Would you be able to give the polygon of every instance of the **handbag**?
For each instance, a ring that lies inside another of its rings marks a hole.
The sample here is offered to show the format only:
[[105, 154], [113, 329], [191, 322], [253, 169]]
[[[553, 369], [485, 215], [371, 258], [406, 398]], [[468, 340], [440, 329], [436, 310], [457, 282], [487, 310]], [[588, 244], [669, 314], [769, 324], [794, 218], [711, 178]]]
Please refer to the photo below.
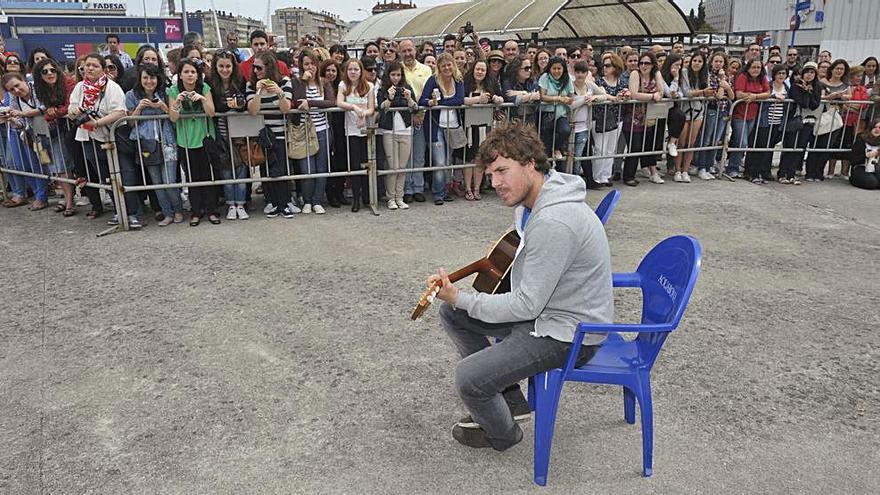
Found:
[[303, 159], [316, 154], [319, 150], [319, 144], [317, 136], [317, 132], [314, 124], [309, 116], [304, 116], [299, 125], [288, 122], [286, 126], [287, 144], [287, 154], [290, 159]]
[[266, 155], [262, 147], [257, 139], [252, 138], [250, 139], [242, 139], [235, 142], [242, 163], [249, 163], [253, 167], [258, 167], [266, 163]]
[[164, 160], [159, 142], [152, 139], [140, 139], [140, 153], [143, 158], [141, 163], [145, 166], [158, 166], [162, 164]]
[[836, 107], [828, 107], [826, 104], [826, 109], [820, 116], [814, 128], [813, 132], [814, 136], [819, 136], [831, 133], [838, 130], [844, 126], [843, 120], [840, 115]]
[[460, 126], [455, 128], [444, 128], [444, 137], [449, 149], [454, 150], [464, 148], [468, 143], [467, 137], [463, 127]]

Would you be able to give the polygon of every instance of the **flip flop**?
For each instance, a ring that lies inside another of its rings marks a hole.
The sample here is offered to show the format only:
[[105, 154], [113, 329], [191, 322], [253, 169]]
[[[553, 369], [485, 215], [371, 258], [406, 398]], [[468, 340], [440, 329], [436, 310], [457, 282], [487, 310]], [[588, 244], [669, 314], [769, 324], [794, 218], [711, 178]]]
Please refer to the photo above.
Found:
[[35, 202], [31, 204], [28, 208], [30, 211], [37, 211], [45, 209], [48, 207], [48, 203], [44, 202], [43, 203], [42, 205], [36, 206], [34, 205], [38, 202], [35, 201]]
[[65, 205], [61, 203], [57, 203], [52, 210], [58, 213], [64, 212], [67, 209]]
[[62, 214], [65, 217], [69, 217], [73, 216], [77, 213], [76, 212], [75, 208], [65, 208]]

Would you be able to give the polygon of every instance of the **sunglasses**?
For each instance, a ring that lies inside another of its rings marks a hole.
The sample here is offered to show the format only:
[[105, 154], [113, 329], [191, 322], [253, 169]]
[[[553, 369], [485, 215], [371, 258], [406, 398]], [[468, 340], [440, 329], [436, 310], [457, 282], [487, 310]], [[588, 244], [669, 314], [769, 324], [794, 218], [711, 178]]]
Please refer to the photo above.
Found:
[[54, 74], [58, 72], [53, 68], [51, 67], [47, 67], [41, 70], [41, 72], [42, 75]]
[[377, 68], [373, 67], [371, 68], [365, 68], [366, 71], [371, 72], [376, 72], [377, 70]]
[[112, 64], [107, 64], [106, 66], [106, 70], [116, 70], [116, 66]]
[[16, 65], [20, 65], [20, 61], [19, 61], [15, 59], [7, 59], [7, 65], [11, 65], [9, 64]]
[[640, 64], [638, 65], [643, 66], [649, 66], [653, 65], [653, 62], [649, 61], [642, 61], [638, 63]]
[[261, 71], [265, 69], [265, 67], [261, 65], [258, 65], [254, 64], [253, 67], [254, 70], [257, 71]]
[[578, 51], [577, 53], [573, 53], [569, 55], [569, 58], [573, 59], [580, 58], [581, 55]]
[[603, 68], [611, 68], [614, 66], [611, 64], [603, 64]]
[[528, 66], [521, 66], [521, 70], [531, 70], [532, 66], [530, 65]]

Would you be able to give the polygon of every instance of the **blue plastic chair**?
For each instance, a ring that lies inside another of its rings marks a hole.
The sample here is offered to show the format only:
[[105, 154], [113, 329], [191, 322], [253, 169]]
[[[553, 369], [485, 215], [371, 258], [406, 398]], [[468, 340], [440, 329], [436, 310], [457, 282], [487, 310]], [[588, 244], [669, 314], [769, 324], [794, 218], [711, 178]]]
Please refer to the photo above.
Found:
[[615, 189], [609, 192], [595, 209], [595, 213], [598, 217], [603, 225], [605, 225], [620, 198], [621, 194], [620, 191]]
[[[701, 247], [699, 241], [687, 236], [675, 236], [662, 241], [645, 256], [635, 273], [613, 273], [613, 287], [640, 288], [644, 297], [641, 324], [610, 324], [580, 323], [563, 369], [556, 368], [536, 375], [529, 381], [529, 399], [535, 414], [534, 482], [542, 486], [546, 485], [553, 432], [562, 385], [566, 381], [573, 381], [623, 386], [625, 421], [630, 424], [635, 424], [635, 401], [640, 404], [643, 448], [643, 476], [648, 477], [653, 474], [653, 417], [650, 381], [650, 371], [669, 333], [677, 328], [684, 313], [701, 268]], [[608, 332], [608, 337], [591, 360], [580, 368], [575, 367], [575, 362], [586, 333]], [[638, 332], [638, 337], [632, 341], [625, 341], [618, 332]]]

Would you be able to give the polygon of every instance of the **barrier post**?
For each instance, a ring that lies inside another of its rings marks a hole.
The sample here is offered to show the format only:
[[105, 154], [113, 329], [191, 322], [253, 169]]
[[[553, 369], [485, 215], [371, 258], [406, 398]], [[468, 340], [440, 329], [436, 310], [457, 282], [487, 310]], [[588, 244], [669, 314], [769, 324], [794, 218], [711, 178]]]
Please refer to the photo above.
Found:
[[379, 216], [378, 207], [378, 177], [376, 153], [377, 149], [375, 139], [376, 135], [375, 132], [376, 128], [372, 123], [367, 128], [367, 160], [366, 164], [361, 164], [359, 168], [366, 168], [367, 174], [369, 197], [369, 206], [375, 216]]
[[722, 138], [722, 164], [724, 165], [724, 169], [719, 171], [718, 175], [732, 182], [736, 180], [727, 175], [726, 170], [729, 159], [729, 141], [733, 134], [732, 126], [734, 109], [739, 102], [744, 100], [736, 100], [731, 103], [726, 119], [725, 130]]
[[568, 113], [569, 117], [569, 127], [571, 131], [567, 139], [568, 141], [565, 165], [565, 172], [568, 174], [572, 174], [574, 165], [574, 154], [576, 138], [575, 132], [573, 131], [574, 127], [574, 113], [569, 107]]
[[[0, 196], [4, 202], [9, 199], [7, 193], [7, 183], [5, 178], [6, 176], [5, 172], [0, 172]], [[7, 166], [4, 161], [3, 167], [5, 168]]]
[[129, 231], [128, 215], [124, 199], [124, 193], [117, 154], [117, 148], [115, 144], [115, 129], [112, 130], [110, 141], [101, 145], [102, 149], [106, 150], [107, 155], [110, 183], [113, 194], [117, 217], [119, 224], [98, 234], [99, 237], [116, 231], [120, 228], [125, 231]]

